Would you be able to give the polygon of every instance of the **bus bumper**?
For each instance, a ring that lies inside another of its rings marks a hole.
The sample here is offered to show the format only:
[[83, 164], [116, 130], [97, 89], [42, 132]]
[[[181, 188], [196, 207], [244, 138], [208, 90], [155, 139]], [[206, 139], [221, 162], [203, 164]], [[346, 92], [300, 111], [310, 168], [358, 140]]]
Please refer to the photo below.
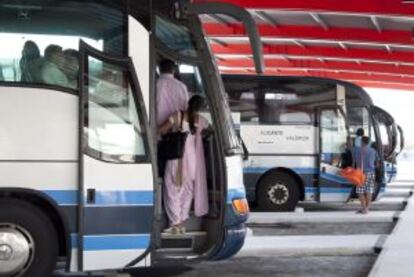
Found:
[[[226, 210], [225, 221], [224, 237], [223, 242], [215, 253], [211, 256], [210, 260], [221, 260], [229, 258], [233, 256], [239, 252], [242, 247], [243, 247], [247, 232], [245, 224], [249, 216], [249, 212], [243, 213], [244, 214], [237, 213], [232, 204], [228, 204], [228, 206]], [[247, 200], [243, 199], [247, 204]]]
[[243, 222], [242, 224], [225, 229], [224, 241], [220, 248], [211, 258], [211, 260], [223, 260], [231, 257], [238, 253], [241, 249], [243, 247], [246, 235], [246, 228]]

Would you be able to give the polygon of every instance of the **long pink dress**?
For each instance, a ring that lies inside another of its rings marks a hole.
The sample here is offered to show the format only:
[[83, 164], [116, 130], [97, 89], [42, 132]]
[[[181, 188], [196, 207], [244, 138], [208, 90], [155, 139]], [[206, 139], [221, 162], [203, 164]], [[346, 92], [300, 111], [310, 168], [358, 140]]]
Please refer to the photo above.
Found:
[[[205, 160], [202, 137], [201, 131], [208, 127], [208, 121], [199, 115], [199, 121], [197, 125], [197, 130], [195, 134], [191, 134], [188, 121], [183, 121], [183, 131], [189, 132], [185, 146], [184, 155], [182, 160], [172, 160], [168, 161], [166, 166], [164, 180], [165, 185], [164, 190], [164, 203], [171, 225], [176, 225], [185, 222], [189, 217], [192, 201], [194, 198], [194, 212], [196, 216], [200, 217], [208, 213], [208, 197]], [[180, 117], [179, 114], [175, 117]]]

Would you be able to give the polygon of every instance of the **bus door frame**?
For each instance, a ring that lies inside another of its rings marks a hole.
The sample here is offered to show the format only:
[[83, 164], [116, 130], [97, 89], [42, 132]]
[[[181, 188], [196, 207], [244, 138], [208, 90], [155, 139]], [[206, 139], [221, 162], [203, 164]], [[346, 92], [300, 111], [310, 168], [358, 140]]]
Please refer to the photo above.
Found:
[[[322, 139], [321, 116], [321, 112], [324, 110], [336, 110], [340, 112], [345, 120], [345, 123], [347, 131], [347, 135], [349, 138], [350, 134], [348, 120], [347, 116], [343, 109], [340, 105], [322, 105], [317, 107], [316, 108], [316, 116], [315, 125], [318, 130], [318, 153], [317, 164], [318, 170], [317, 168], [318, 175], [316, 185], [317, 183], [317, 193], [316, 198], [318, 202], [324, 201], [321, 196], [322, 196], [321, 187], [322, 174], [327, 169], [323, 166], [322, 159]], [[342, 177], [341, 178], [338, 173], [339, 180], [335, 183], [343, 185], [340, 187], [345, 187], [346, 184], [339, 181]], [[343, 198], [342, 200], [345, 201], [349, 198], [352, 193], [353, 187], [350, 191], [348, 196]], [[332, 201], [338, 201], [337, 199]]]
[[[396, 133], [397, 131], [395, 126], [395, 122], [393, 118], [389, 113], [382, 109], [374, 105], [369, 108], [370, 111], [374, 127], [376, 134], [377, 143], [379, 144], [377, 150], [380, 160], [379, 175], [381, 176], [376, 176], [376, 183], [380, 182], [380, 186], [377, 186], [375, 192], [373, 196], [373, 201], [377, 198], [381, 190], [381, 188], [385, 187], [389, 180], [386, 179], [386, 163], [389, 162], [388, 159], [393, 158], [392, 166], [394, 167], [394, 163], [396, 162], [396, 157], [392, 157], [395, 151], [396, 145]], [[393, 141], [393, 148], [392, 155], [388, 156], [384, 153], [383, 144], [381, 134], [379, 127], [377, 114], [381, 113], [388, 117], [392, 121], [390, 125], [394, 125], [391, 127], [394, 134], [391, 138]]]
[[[81, 40], [79, 47], [80, 58], [79, 71], [79, 144], [78, 193], [78, 199], [79, 203], [78, 210], [78, 223], [77, 248], [78, 256], [77, 263], [79, 271], [85, 271], [84, 256], [85, 245], [84, 241], [85, 229], [85, 207], [89, 198], [95, 198], [94, 195], [89, 195], [89, 190], [85, 192], [84, 175], [85, 167], [84, 158], [87, 152], [87, 143], [85, 142], [84, 133], [85, 104], [87, 100], [85, 84], [88, 57], [92, 57], [107, 63], [118, 65], [125, 68], [129, 76], [129, 80], [134, 99], [137, 114], [141, 119], [140, 121], [144, 130], [144, 143], [147, 153], [145, 158], [144, 164], [150, 164], [152, 168], [152, 193], [154, 193], [154, 185], [157, 177], [155, 153], [152, 141], [153, 141], [152, 131], [149, 125], [148, 115], [143, 98], [142, 92], [134, 66], [132, 59], [129, 57], [118, 57], [109, 55], [94, 48]], [[153, 226], [151, 223], [151, 230], [149, 230], [149, 245], [140, 255], [127, 263], [119, 267], [119, 269], [124, 268], [133, 267], [148, 256], [154, 247], [153, 230]], [[154, 198], [152, 205], [153, 214], [151, 215], [153, 224], [155, 216], [154, 212], [155, 200]], [[139, 216], [136, 221], [140, 221]], [[139, 163], [130, 163], [134, 165]], [[123, 163], [117, 165], [123, 165]]]

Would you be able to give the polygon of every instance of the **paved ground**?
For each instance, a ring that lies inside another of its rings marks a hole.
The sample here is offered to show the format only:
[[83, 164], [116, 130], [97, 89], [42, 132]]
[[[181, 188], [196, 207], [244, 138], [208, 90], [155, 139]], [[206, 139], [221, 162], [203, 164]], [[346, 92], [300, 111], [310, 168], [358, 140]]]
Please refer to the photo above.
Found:
[[[304, 208], [306, 212], [307, 211], [356, 211], [358, 208], [357, 204], [329, 204], [307, 203], [303, 203], [299, 205]], [[392, 202], [374, 202], [370, 209], [373, 211], [400, 211], [404, 209], [405, 205], [403, 202], [397, 200]]]
[[406, 276], [414, 276], [413, 254], [414, 244], [413, 232], [414, 234], [414, 198], [411, 197], [406, 209], [401, 215], [398, 223], [392, 233], [387, 239], [384, 245], [380, 256], [376, 262], [370, 274], [370, 277]]
[[374, 255], [352, 256], [323, 256], [301, 257], [246, 257], [236, 258], [226, 261], [211, 263], [203, 263], [196, 265], [178, 268], [176, 267], [139, 271], [132, 276], [137, 277], [155, 277], [170, 277], [174, 276], [189, 277], [237, 277], [270, 276], [288, 276], [303, 277], [307, 276], [330, 277], [366, 277], [377, 257]]
[[345, 235], [376, 234], [389, 234], [394, 227], [395, 223], [367, 222], [360, 222], [351, 224], [344, 222], [342, 223], [285, 223], [260, 225], [258, 224], [250, 224], [249, 226], [252, 230], [254, 236], [282, 236], [313, 235]]

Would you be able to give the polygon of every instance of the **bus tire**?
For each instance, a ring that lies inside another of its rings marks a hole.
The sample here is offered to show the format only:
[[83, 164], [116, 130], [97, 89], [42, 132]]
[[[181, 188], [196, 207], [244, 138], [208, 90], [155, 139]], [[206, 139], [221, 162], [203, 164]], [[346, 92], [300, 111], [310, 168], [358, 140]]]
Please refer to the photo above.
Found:
[[294, 211], [297, 204], [299, 200], [299, 196], [300, 192], [297, 183], [293, 177], [285, 173], [281, 172], [278, 172], [266, 175], [260, 180], [258, 191], [257, 200], [258, 206], [260, 210], [272, 211], [276, 211], [280, 212], [285, 211]]
[[[27, 202], [16, 199], [0, 199], [0, 233], [4, 233], [10, 236], [8, 241], [16, 241], [15, 248], [11, 252], [19, 250], [20, 256], [14, 255], [11, 256], [15, 264], [9, 264], [10, 268], [6, 270], [6, 263], [0, 270], [0, 276], [51, 276], [55, 268], [58, 255], [58, 239], [56, 231], [52, 223], [46, 215], [37, 207]], [[20, 245], [24, 245], [23, 249]], [[2, 243], [0, 238], [0, 245]]]

